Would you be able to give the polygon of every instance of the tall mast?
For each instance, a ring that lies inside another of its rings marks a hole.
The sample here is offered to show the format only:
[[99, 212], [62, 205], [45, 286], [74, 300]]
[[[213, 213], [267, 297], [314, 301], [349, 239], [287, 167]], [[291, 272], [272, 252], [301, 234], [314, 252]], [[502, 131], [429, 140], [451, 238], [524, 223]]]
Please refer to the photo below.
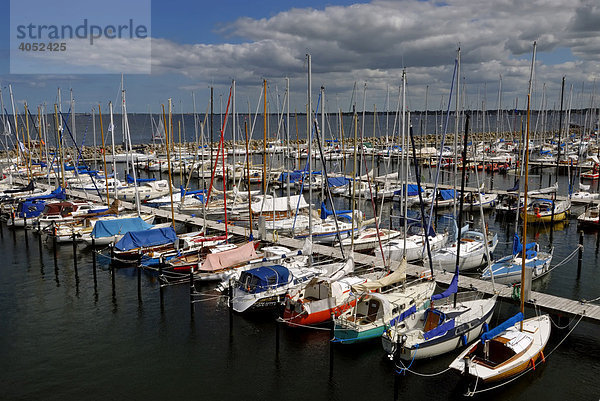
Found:
[[[526, 126], [525, 149], [525, 159], [524, 166], [525, 172], [523, 218], [523, 229], [522, 248], [521, 282], [520, 309], [521, 313], [524, 313], [524, 293], [523, 284], [525, 281], [526, 257], [525, 258], [527, 241], [527, 224], [528, 220], [527, 211], [528, 179], [529, 147], [530, 110], [531, 97], [533, 73], [536, 54], [536, 41], [533, 44], [533, 52], [531, 66], [527, 99], [527, 113]], [[523, 331], [523, 322], [521, 319], [520, 326], [520, 330]]]
[[[236, 132], [237, 128], [236, 111], [236, 84], [235, 80], [232, 80], [232, 164], [233, 168], [232, 169], [233, 173], [232, 173], [234, 184], [235, 187], [236, 174], [235, 176], [236, 168], [236, 155], [235, 151], [236, 147]], [[235, 202], [236, 197], [234, 197]]]
[[263, 195], [266, 196], [267, 192], [266, 186], [267, 184], [267, 175], [266, 170], [267, 160], [266, 156], [267, 148], [267, 101], [267, 82], [265, 78], [263, 81], [263, 126], [264, 124], [263, 131], [263, 174], [262, 179], [263, 183], [262, 187], [263, 189]]
[[[122, 118], [124, 122], [123, 126], [124, 126], [127, 143], [131, 152], [132, 146], [127, 114], [125, 96], [125, 92], [123, 89], [122, 96], [123, 102], [122, 106], [123, 112]], [[140, 202], [139, 189], [137, 183], [136, 169], [133, 165], [133, 156], [131, 160], [132, 162], [132, 171], [134, 183], [136, 205], [138, 216], [140, 216], [141, 205]]]
[[[455, 124], [454, 147], [454, 169], [453, 188], [454, 192], [453, 211], [453, 215], [456, 219], [457, 213], [457, 207], [456, 203], [457, 195], [456, 191], [457, 187], [458, 169], [458, 143], [460, 111], [460, 86], [461, 82], [460, 77], [461, 77], [460, 70], [460, 62], [461, 50], [462, 49], [458, 48], [457, 55], [457, 78], [455, 112]], [[458, 196], [462, 197], [462, 193]], [[458, 227], [459, 231], [462, 227]]]
[[170, 205], [172, 220], [173, 229], [175, 227], [174, 210], [173, 197], [171, 163], [169, 142], [172, 128], [172, 99], [169, 97], [168, 102], [169, 118], [168, 123], [165, 116], [164, 104], [162, 106], [163, 116], [163, 120], [165, 128], [166, 147], [167, 157], [168, 181], [169, 185], [170, 201], [171, 199]]
[[73, 91], [71, 87], [70, 92], [70, 98], [71, 118], [71, 129], [73, 136], [74, 145], [77, 146], [76, 126], [75, 115], [75, 110], [74, 105], [75, 107], [75, 102], [73, 96]]
[[[325, 89], [322, 85], [320, 89], [321, 93], [321, 133], [320, 137], [321, 141], [321, 149], [324, 149], [325, 143], [325, 113]], [[324, 193], [325, 189], [325, 185], [329, 185], [322, 179], [321, 186], [321, 199], [325, 202], [325, 195]], [[324, 158], [320, 163], [325, 163]], [[324, 178], [323, 173], [320, 177]]]
[[13, 114], [14, 122], [15, 135], [16, 135], [17, 142], [16, 146], [17, 150], [17, 166], [19, 163], [19, 159], [23, 160], [22, 159], [21, 150], [19, 144], [18, 127], [18, 123], [16, 110], [14, 102], [14, 98], [12, 90], [12, 85], [9, 84], [9, 91], [11, 102]]
[[312, 139], [311, 134], [312, 108], [311, 87], [312, 83], [311, 81], [312, 77], [311, 64], [311, 55], [307, 53], [307, 68], [308, 72], [307, 83], [307, 131], [308, 153], [308, 169], [309, 197], [309, 240], [312, 242], [312, 170]]
[[[407, 124], [406, 119], [406, 74], [403, 68], [402, 77], [402, 156], [403, 160], [408, 154], [407, 149], [406, 132], [406, 128]], [[405, 171], [405, 180], [402, 195], [403, 202], [402, 209], [404, 226], [403, 247], [403, 259], [406, 259], [407, 233], [408, 229], [407, 218], [407, 203], [408, 181], [408, 172], [409, 171]], [[405, 164], [403, 168], [406, 170], [408, 170], [408, 164]], [[424, 233], [427, 235], [427, 232]]]
[[102, 106], [98, 105], [100, 122], [101, 136], [102, 150], [104, 169], [106, 189], [107, 201], [107, 206], [111, 207], [110, 206], [110, 197], [108, 181], [108, 175], [106, 159], [106, 150], [104, 136], [102, 116], [101, 107]]
[[[115, 145], [114, 130], [114, 126], [113, 109], [112, 102], [109, 102], [110, 123], [109, 130], [111, 131], [112, 151], [113, 156], [112, 158], [113, 180], [114, 194], [115, 200], [117, 197], [117, 184], [116, 186], [117, 175], [115, 155]], [[108, 181], [108, 176], [105, 171], [105, 177]]]

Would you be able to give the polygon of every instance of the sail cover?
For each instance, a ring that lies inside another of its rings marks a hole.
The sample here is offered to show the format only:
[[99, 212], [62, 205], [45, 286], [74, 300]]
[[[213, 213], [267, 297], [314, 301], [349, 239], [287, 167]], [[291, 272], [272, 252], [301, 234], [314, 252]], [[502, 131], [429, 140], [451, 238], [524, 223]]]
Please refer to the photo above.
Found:
[[36, 196], [27, 198], [28, 201], [36, 200], [51, 199], [55, 198], [60, 200], [64, 200], [66, 197], [65, 191], [60, 186], [57, 188], [49, 194]]
[[431, 297], [432, 302], [433, 301], [445, 298], [457, 292], [458, 288], [458, 271], [456, 271], [452, 280], [448, 288], [440, 294], [436, 294]]
[[402, 282], [406, 279], [406, 269], [407, 263], [404, 258], [401, 262], [399, 267], [392, 273], [378, 280], [372, 281], [368, 281], [364, 283], [356, 284], [352, 287], [354, 291], [359, 293], [364, 292], [373, 291], [383, 287]]
[[524, 313], [520, 312], [515, 315], [507, 320], [496, 327], [482, 334], [481, 339], [482, 343], [483, 343], [494, 338], [510, 327], [523, 320], [523, 314]]
[[162, 228], [139, 231], [128, 231], [115, 245], [115, 249], [119, 251], [127, 251], [138, 248], [163, 245], [173, 243], [177, 240], [177, 236], [172, 226], [166, 228]]
[[251, 204], [252, 213], [259, 213], [263, 212], [267, 213], [275, 211], [276, 212], [284, 212], [290, 210], [296, 210], [296, 208], [308, 208], [308, 204], [302, 195], [289, 196], [289, 204], [287, 196], [273, 198], [272, 196], [262, 197], [256, 197], [261, 198], [260, 200]]
[[99, 220], [94, 226], [91, 236], [94, 238], [110, 237], [111, 236], [124, 234], [130, 231], [139, 231], [151, 229], [153, 226], [139, 217], [128, 218], [105, 220]]
[[204, 271], [215, 271], [223, 269], [257, 258], [258, 256], [255, 251], [254, 242], [249, 242], [237, 248], [211, 254], [208, 254], [205, 260], [202, 264], [199, 270]]

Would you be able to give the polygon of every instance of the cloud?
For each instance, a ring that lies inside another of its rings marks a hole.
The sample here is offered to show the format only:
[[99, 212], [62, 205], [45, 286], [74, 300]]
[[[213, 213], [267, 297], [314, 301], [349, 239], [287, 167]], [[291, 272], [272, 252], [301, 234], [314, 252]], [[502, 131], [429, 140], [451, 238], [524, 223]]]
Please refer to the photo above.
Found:
[[[241, 18], [227, 25], [220, 25], [218, 33], [232, 40], [229, 44], [181, 44], [162, 38], [152, 38], [152, 82], [160, 81], [161, 91], [166, 82], [177, 82], [178, 91], [183, 92], [214, 85], [225, 93], [233, 78], [238, 82], [238, 94], [256, 101], [257, 89], [265, 77], [273, 87], [283, 88], [285, 76], [291, 79], [292, 103], [299, 111], [303, 109], [306, 96], [306, 53], [312, 54], [313, 90], [315, 94], [321, 84], [326, 87], [328, 103], [332, 108], [334, 102], [347, 108], [355, 82], [367, 84], [367, 104], [377, 103], [379, 109], [384, 105], [387, 91], [395, 92], [400, 83], [402, 70], [406, 68], [412, 108], [423, 108], [425, 89], [429, 85], [429, 107], [438, 107], [442, 96], [448, 96], [457, 48], [461, 48], [461, 81], [465, 86], [467, 104], [478, 105], [485, 92], [488, 106], [494, 107], [501, 74], [505, 100], [526, 96], [533, 40], [538, 42], [538, 53], [551, 54], [558, 49], [568, 49], [566, 58], [547, 64], [539, 60], [536, 67], [536, 88], [547, 82], [547, 96], [556, 98], [562, 75], [572, 82], [592, 81], [598, 77], [600, 57], [600, 6], [594, 0], [576, 0], [568, 2], [561, 0], [501, 0], [474, 2], [470, 0], [449, 0], [444, 2], [408, 0], [375, 0], [370, 3], [347, 6], [328, 6], [323, 9], [295, 8], [264, 18]], [[94, 54], [77, 62], [83, 67], [97, 65], [118, 73], [118, 65], [132, 66], [142, 62], [135, 47], [125, 45], [109, 53], [99, 46]]]

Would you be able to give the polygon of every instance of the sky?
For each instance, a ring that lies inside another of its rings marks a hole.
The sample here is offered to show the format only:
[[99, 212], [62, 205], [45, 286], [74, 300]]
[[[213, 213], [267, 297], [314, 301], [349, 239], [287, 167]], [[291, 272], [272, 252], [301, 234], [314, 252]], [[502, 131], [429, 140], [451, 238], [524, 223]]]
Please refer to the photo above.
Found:
[[[499, 104], [506, 109], [525, 108], [533, 44], [537, 40], [537, 55], [533, 84], [533, 108], [557, 108], [560, 101], [561, 78], [566, 77], [565, 103], [575, 107], [599, 106], [596, 81], [600, 74], [600, 3], [596, 0], [503, 0], [485, 1], [463, 0], [430, 1], [404, 0], [377, 0], [362, 3], [344, 0], [271, 0], [251, 2], [239, 0], [203, 1], [176, 0], [151, 3], [151, 74], [124, 74], [128, 112], [157, 112], [171, 97], [176, 111], [191, 112], [194, 92], [197, 111], [203, 114], [208, 106], [210, 87], [214, 87], [214, 110], [224, 110], [232, 80], [236, 80], [236, 102], [238, 111], [255, 110], [260, 100], [263, 79], [267, 79], [269, 110], [273, 112], [282, 107], [287, 77], [290, 85], [290, 108], [299, 112], [305, 111], [307, 85], [307, 53], [311, 53], [313, 101], [315, 105], [321, 85], [325, 88], [325, 111], [348, 111], [353, 100], [359, 109], [397, 110], [402, 71], [406, 70], [408, 110], [446, 109], [458, 47], [461, 55], [461, 86], [463, 107], [495, 110]], [[72, 88], [77, 112], [87, 112], [92, 108], [119, 100], [121, 74], [110, 69], [119, 62], [135, 63], [137, 49], [126, 44], [115, 51], [96, 46], [93, 54], [78, 60], [78, 68], [101, 67], [110, 74], [11, 74], [9, 58], [10, 19], [9, 2], [5, 0], [0, 5], [0, 81], [5, 102], [10, 84], [18, 104], [27, 101], [28, 105], [55, 104], [58, 86], [65, 94]], [[60, 8], [59, 0], [45, 3]], [[69, 10], [58, 9], [68, 16]]]

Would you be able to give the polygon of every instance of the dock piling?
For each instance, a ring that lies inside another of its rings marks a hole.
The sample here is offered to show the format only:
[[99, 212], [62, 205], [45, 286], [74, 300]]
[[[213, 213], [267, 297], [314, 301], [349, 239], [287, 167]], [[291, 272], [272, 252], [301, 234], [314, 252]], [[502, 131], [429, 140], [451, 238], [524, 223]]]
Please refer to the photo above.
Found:
[[584, 236], [583, 231], [579, 231], [579, 241], [578, 258], [577, 277], [577, 279], [579, 279], [581, 274], [582, 261], [583, 253], [583, 242]]

